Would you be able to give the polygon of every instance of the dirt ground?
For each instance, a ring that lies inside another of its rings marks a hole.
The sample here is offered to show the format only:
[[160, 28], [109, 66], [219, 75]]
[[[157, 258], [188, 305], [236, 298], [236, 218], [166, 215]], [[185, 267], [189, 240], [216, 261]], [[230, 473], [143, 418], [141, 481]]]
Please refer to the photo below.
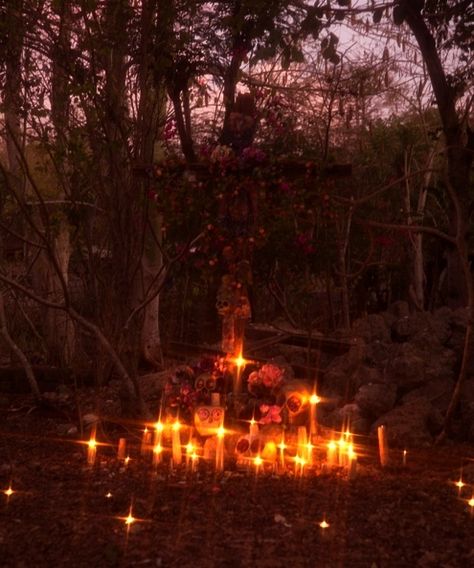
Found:
[[[99, 446], [96, 466], [91, 469], [86, 465], [86, 447], [78, 443], [77, 437], [58, 436], [59, 416], [30, 408], [17, 398], [0, 410], [0, 564], [4, 567], [207, 567], [256, 567], [267, 568], [290, 567], [366, 567], [370, 568], [401, 567], [464, 568], [474, 566], [474, 517], [468, 502], [474, 488], [468, 484], [460, 492], [454, 483], [459, 478], [461, 465], [465, 481], [474, 483], [474, 448], [454, 445], [408, 452], [407, 466], [402, 468], [400, 451], [393, 455], [395, 466], [382, 471], [377, 464], [375, 448], [368, 439], [360, 441], [366, 448], [357, 476], [350, 480], [334, 473], [297, 479], [230, 471], [219, 477], [204, 467], [192, 477], [171, 473], [164, 467], [154, 473], [149, 457], [140, 457], [140, 431], [138, 427], [111, 425], [107, 431], [107, 440], [112, 446]], [[118, 436], [128, 437], [131, 459], [127, 468], [115, 458]], [[137, 522], [126, 524], [130, 509]], [[321, 529], [323, 520], [330, 525]]]

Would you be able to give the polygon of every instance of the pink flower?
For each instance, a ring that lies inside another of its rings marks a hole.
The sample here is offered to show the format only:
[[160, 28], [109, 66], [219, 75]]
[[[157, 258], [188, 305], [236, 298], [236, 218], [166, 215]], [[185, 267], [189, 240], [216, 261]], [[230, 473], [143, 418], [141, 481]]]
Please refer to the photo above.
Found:
[[254, 371], [249, 375], [248, 380], [249, 385], [256, 385], [260, 383], [260, 381], [259, 372], [255, 371]]
[[259, 422], [261, 424], [279, 423], [283, 422], [281, 416], [280, 417], [281, 407], [274, 405], [270, 406], [266, 405], [261, 405], [260, 410], [262, 413], [266, 412]]
[[270, 388], [274, 388], [278, 387], [281, 383], [283, 379], [283, 372], [280, 368], [275, 365], [269, 364], [264, 364], [261, 369], [259, 373], [261, 377], [263, 383], [266, 387]]

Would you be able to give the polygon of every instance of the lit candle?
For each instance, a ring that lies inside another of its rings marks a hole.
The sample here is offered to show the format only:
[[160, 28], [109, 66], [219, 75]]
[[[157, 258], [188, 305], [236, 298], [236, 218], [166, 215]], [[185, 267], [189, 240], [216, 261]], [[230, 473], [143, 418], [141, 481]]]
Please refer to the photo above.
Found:
[[285, 450], [287, 447], [285, 443], [284, 435], [282, 432], [282, 437], [280, 443], [278, 444], [279, 452], [279, 465], [282, 472], [285, 470]]
[[242, 371], [246, 364], [246, 360], [242, 357], [242, 351], [234, 358], [234, 362], [236, 367], [236, 372], [233, 385], [233, 394], [235, 398], [240, 394], [241, 390], [241, 375]]
[[131, 456], [126, 456], [124, 460], [124, 466], [126, 469], [129, 463], [131, 458], [129, 457]]
[[386, 431], [386, 426], [382, 425], [378, 427], [377, 433], [378, 431], [378, 436], [379, 454], [381, 466], [384, 467], [388, 465], [389, 459], [389, 452]]
[[221, 426], [217, 429], [216, 440], [216, 470], [221, 473], [224, 469], [224, 442], [225, 430], [223, 426]]
[[460, 478], [455, 484], [457, 486], [458, 490], [458, 496], [460, 496], [462, 489], [466, 484], [462, 481], [462, 475]]
[[124, 438], [120, 438], [119, 441], [117, 454], [117, 458], [120, 460], [124, 460], [126, 456], [126, 439]]
[[196, 464], [198, 463], [199, 457], [197, 453], [195, 452], [193, 452], [191, 456], [192, 467], [191, 470], [194, 473], [196, 469]]
[[195, 448], [193, 443], [191, 442], [193, 441], [189, 441], [185, 448], [186, 450], [186, 466], [187, 470], [191, 461], [191, 457], [194, 453]]
[[153, 459], [152, 464], [153, 462], [153, 467], [157, 467], [160, 462], [161, 464], [162, 457], [162, 453], [163, 449], [160, 443], [154, 445], [153, 450]]
[[12, 488], [11, 482], [9, 486], [7, 489], [3, 490], [4, 495], [6, 496], [6, 500], [7, 504], [8, 505], [10, 498], [15, 492]]
[[343, 435], [342, 435], [337, 444], [338, 446], [338, 464], [341, 468], [346, 466], [347, 458], [347, 451], [348, 443]]
[[254, 458], [255, 472], [257, 476], [258, 476], [260, 469], [264, 463], [262, 458], [258, 455]]
[[312, 443], [317, 435], [317, 404], [321, 401], [320, 397], [313, 393], [309, 399], [310, 407], [310, 422], [309, 424], [310, 440]]
[[304, 472], [304, 468], [307, 463], [307, 461], [302, 457], [298, 455], [296, 455], [294, 459], [295, 465], [295, 477], [299, 474], [300, 477], [303, 477]]
[[474, 493], [470, 500], [468, 500], [468, 504], [470, 507], [470, 513], [472, 517], [474, 510]]
[[297, 455], [302, 457], [306, 454], [307, 450], [307, 446], [308, 440], [307, 435], [307, 431], [305, 426], [299, 426], [297, 432]]
[[89, 466], [93, 466], [95, 462], [97, 451], [97, 445], [94, 434], [92, 434], [90, 439], [88, 443], [87, 462]]
[[327, 455], [326, 459], [328, 467], [333, 467], [336, 465], [336, 461], [337, 445], [335, 441], [330, 441], [327, 445]]
[[164, 424], [159, 420], [155, 425], [155, 427], [154, 446], [161, 446], [162, 439], [164, 428]]
[[277, 445], [272, 441], [268, 441], [265, 445], [262, 451], [262, 458], [266, 461], [271, 464], [273, 472], [275, 470], [277, 454]]
[[402, 464], [405, 468], [407, 464], [407, 451], [405, 448], [403, 451], [403, 452]]
[[325, 529], [329, 528], [329, 524], [325, 519], [319, 523], [320, 528]]
[[141, 455], [145, 455], [149, 449], [151, 444], [152, 433], [149, 431], [147, 427], [145, 427], [142, 438], [141, 447], [140, 451]]
[[182, 453], [180, 433], [181, 425], [177, 420], [172, 427], [172, 458], [173, 466], [181, 465], [182, 460]]
[[249, 444], [251, 445], [254, 439], [258, 438], [259, 434], [259, 426], [257, 422], [252, 418], [250, 422], [249, 431]]

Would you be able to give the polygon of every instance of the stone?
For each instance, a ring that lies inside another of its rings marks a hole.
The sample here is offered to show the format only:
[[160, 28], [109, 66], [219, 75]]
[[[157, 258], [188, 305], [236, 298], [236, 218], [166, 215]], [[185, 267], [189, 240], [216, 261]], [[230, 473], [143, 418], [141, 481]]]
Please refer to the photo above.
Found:
[[384, 373], [377, 368], [364, 365], [358, 369], [355, 373], [353, 377], [353, 381], [356, 388], [360, 388], [362, 385], [378, 383], [386, 383], [387, 381], [384, 375]]
[[383, 316], [379, 314], [371, 314], [364, 318], [360, 318], [354, 321], [352, 327], [352, 332], [354, 336], [362, 338], [367, 343], [377, 340], [384, 341], [390, 341], [390, 331]]
[[411, 402], [421, 398], [429, 400], [432, 405], [443, 414], [445, 414], [448, 408], [454, 388], [455, 384], [454, 380], [438, 378], [428, 382], [420, 387], [409, 392], [402, 399], [402, 404]]
[[402, 389], [409, 390], [422, 385], [425, 379], [424, 377], [425, 363], [423, 358], [407, 350], [402, 350], [398, 355], [393, 358], [387, 366], [387, 377]]
[[397, 388], [395, 384], [390, 384], [371, 383], [361, 386], [354, 399], [355, 402], [365, 416], [373, 420], [378, 418], [389, 411], [394, 407], [397, 396]]
[[397, 407], [380, 417], [372, 426], [371, 430], [373, 435], [376, 435], [378, 426], [382, 425], [386, 425], [389, 445], [400, 447], [425, 447], [431, 444], [434, 436], [441, 430], [443, 423], [443, 418], [440, 414], [427, 399], [420, 398]]
[[390, 343], [379, 341], [381, 340], [377, 340], [367, 345], [366, 349], [365, 362], [368, 366], [377, 367], [380, 369], [384, 368], [390, 356]]

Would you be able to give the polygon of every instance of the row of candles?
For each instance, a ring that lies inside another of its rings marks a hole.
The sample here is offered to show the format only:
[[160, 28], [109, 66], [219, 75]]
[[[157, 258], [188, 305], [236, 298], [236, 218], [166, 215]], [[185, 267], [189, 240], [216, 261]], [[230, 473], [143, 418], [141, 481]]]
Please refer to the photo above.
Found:
[[[267, 440], [253, 457], [246, 450], [251, 446], [253, 441], [259, 439], [259, 425], [255, 420], [251, 420], [245, 450], [240, 453], [237, 447], [236, 451], [237, 463], [249, 467], [253, 464], [257, 473], [264, 470], [270, 470], [276, 473], [285, 473], [293, 462], [295, 474], [302, 476], [307, 470], [315, 465], [315, 450], [325, 451], [325, 464], [327, 468], [340, 467], [347, 468], [350, 476], [354, 475], [357, 465], [357, 457], [352, 434], [348, 431], [342, 433], [338, 439], [325, 443], [313, 444], [314, 437], [308, 434], [307, 428], [303, 426], [298, 427], [296, 444], [287, 444], [284, 432], [278, 441]], [[210, 462], [214, 461], [216, 472], [223, 473], [225, 464], [225, 436], [233, 433], [220, 425], [202, 448], [190, 434], [187, 444], [183, 444], [181, 434], [184, 426], [178, 421], [169, 424], [158, 421], [152, 429], [145, 427], [142, 437], [140, 451], [142, 456], [151, 453], [153, 466], [157, 467], [163, 460], [165, 452], [169, 454], [169, 462], [172, 468], [177, 468], [185, 462], [186, 470], [194, 472], [200, 459]], [[87, 445], [87, 464], [92, 467], [96, 462], [98, 446], [103, 445], [96, 440], [96, 432], [93, 431]], [[130, 460], [127, 450], [125, 438], [121, 438], [118, 443], [117, 458], [127, 466]], [[165, 436], [168, 444], [163, 443]]]

